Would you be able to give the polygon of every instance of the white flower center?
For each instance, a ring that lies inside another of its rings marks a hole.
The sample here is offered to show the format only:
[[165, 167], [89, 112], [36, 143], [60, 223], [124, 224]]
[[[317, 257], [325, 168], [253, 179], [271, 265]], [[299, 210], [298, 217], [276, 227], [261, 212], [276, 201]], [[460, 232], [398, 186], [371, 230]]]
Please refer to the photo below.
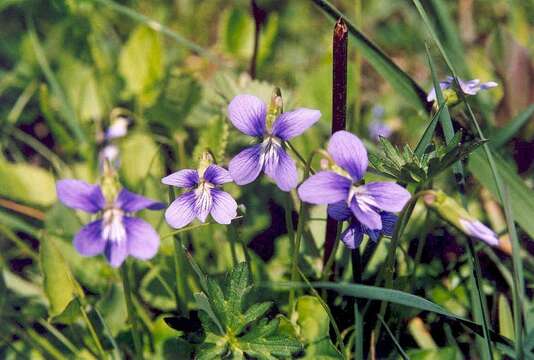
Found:
[[126, 237], [126, 230], [123, 223], [123, 219], [124, 213], [121, 209], [115, 208], [109, 208], [104, 211], [102, 219], [103, 223], [101, 236], [106, 240], [119, 243], [125, 241]]
[[196, 207], [198, 211], [203, 212], [209, 212], [212, 206], [212, 202], [211, 189], [215, 187], [212, 183], [204, 180], [201, 180], [198, 186], [195, 190], [196, 200]]
[[273, 136], [269, 136], [264, 139], [261, 145], [260, 164], [265, 166], [267, 168], [271, 167], [279, 163], [279, 152], [278, 152], [282, 145], [280, 140]]
[[349, 207], [353, 199], [355, 199], [359, 207], [363, 212], [376, 211], [372, 208], [378, 208], [378, 205], [375, 200], [366, 190], [364, 186], [358, 186], [352, 185], [349, 191], [349, 194], [347, 199], [347, 203]]

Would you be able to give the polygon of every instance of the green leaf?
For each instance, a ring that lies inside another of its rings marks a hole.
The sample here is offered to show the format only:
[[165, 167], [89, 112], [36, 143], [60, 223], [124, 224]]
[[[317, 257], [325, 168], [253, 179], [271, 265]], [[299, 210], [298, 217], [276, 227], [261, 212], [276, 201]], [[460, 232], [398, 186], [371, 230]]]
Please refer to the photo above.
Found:
[[40, 252], [40, 257], [41, 269], [43, 276], [43, 287], [47, 298], [50, 304], [49, 309], [49, 313], [52, 318], [59, 316], [65, 311], [71, 302], [75, 301], [77, 297], [83, 295], [71, 273], [69, 268], [53, 239], [53, 238], [45, 236], [41, 239]]
[[296, 311], [298, 315], [297, 323], [301, 330], [300, 335], [305, 341], [310, 342], [315, 341], [329, 335], [329, 317], [319, 301], [314, 296], [303, 296], [298, 299], [296, 306]]
[[[530, 239], [534, 239], [534, 223], [532, 219], [534, 216], [534, 193], [526, 185], [513, 168], [500, 156], [494, 153], [495, 164], [500, 176], [508, 191], [512, 210], [514, 218], [524, 231], [528, 233]], [[490, 166], [481, 148], [470, 155], [468, 164], [468, 168], [479, 182], [490, 191], [497, 201], [501, 202], [499, 195], [497, 186], [493, 177]]]
[[330, 320], [328, 315], [318, 298], [313, 296], [302, 296], [297, 300], [296, 309], [298, 316], [297, 323], [300, 329], [300, 335], [305, 343], [305, 355], [304, 359], [343, 359], [342, 355], [336, 348], [332, 342], [329, 335]]
[[103, 317], [112, 336], [116, 336], [120, 330], [124, 329], [128, 316], [125, 304], [125, 298], [123, 288], [114, 283], [112, 283], [107, 291], [100, 299], [97, 304], [97, 307], [100, 311], [101, 316]]
[[514, 324], [511, 310], [508, 302], [506, 298], [503, 294], [499, 294], [498, 307], [499, 331], [500, 334], [513, 340], [515, 340]]
[[225, 15], [222, 21], [222, 27], [221, 31], [224, 48], [228, 53], [245, 58], [249, 58], [251, 56], [253, 47], [254, 25], [253, 21], [249, 13], [240, 7], [235, 7], [230, 9]]
[[120, 146], [121, 152], [121, 165], [120, 173], [128, 186], [133, 187], [137, 186], [144, 180], [149, 177], [153, 177], [159, 180], [162, 176], [163, 171], [163, 167], [158, 147], [152, 138], [146, 134], [142, 133], [132, 133], [121, 142]]
[[159, 84], [164, 75], [164, 54], [161, 40], [158, 33], [145, 26], [139, 25], [131, 34], [128, 40], [121, 51], [119, 59], [119, 71], [125, 81], [128, 92], [132, 95], [137, 96], [141, 104], [145, 106], [150, 106], [156, 99], [159, 93]]
[[22, 163], [8, 163], [0, 154], [0, 195], [17, 201], [21, 201], [25, 203], [41, 206], [49, 206], [56, 202], [55, 187], [55, 180], [51, 173], [44, 169], [33, 165]]

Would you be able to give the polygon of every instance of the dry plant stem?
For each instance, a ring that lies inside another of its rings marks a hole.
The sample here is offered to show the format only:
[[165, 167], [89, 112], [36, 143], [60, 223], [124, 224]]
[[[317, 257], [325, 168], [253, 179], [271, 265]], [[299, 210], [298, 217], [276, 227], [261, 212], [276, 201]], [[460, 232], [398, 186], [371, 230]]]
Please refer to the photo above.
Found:
[[257, 59], [259, 46], [259, 41], [261, 26], [262, 21], [264, 16], [262, 10], [258, 6], [255, 0], [251, 0], [251, 11], [254, 21], [255, 27], [254, 38], [253, 51], [250, 63], [250, 67], [249, 72], [251, 78], [254, 79], [256, 76]]
[[13, 211], [27, 216], [41, 221], [45, 219], [45, 215], [42, 211], [23, 205], [19, 204], [10, 200], [0, 198], [0, 206]]
[[[332, 134], [346, 128], [346, 110], [347, 88], [347, 56], [348, 34], [347, 26], [341, 18], [335, 25], [333, 35], [333, 75], [332, 98]], [[337, 222], [333, 218], [328, 218], [327, 222], [325, 238], [325, 246], [323, 260], [323, 265], [325, 265], [330, 257], [334, 246], [336, 236]]]

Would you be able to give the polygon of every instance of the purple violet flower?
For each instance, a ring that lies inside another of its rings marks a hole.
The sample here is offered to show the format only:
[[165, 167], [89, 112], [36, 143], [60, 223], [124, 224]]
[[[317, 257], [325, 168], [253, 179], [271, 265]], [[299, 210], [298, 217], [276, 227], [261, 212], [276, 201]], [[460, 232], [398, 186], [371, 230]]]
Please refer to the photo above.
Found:
[[360, 222], [354, 215], [347, 205], [346, 201], [341, 201], [336, 203], [328, 205], [327, 212], [330, 217], [338, 221], [349, 221], [349, 226], [341, 235], [341, 239], [346, 246], [350, 249], [354, 249], [358, 247], [363, 239], [363, 235], [366, 233], [373, 242], [377, 242], [378, 238], [382, 235], [391, 237], [394, 231], [396, 222], [398, 217], [393, 213], [384, 211], [380, 212], [380, 215], [382, 223], [382, 230], [371, 230]]
[[321, 171], [305, 180], [298, 190], [299, 197], [306, 202], [314, 204], [336, 204], [336, 208], [330, 210], [330, 216], [336, 216], [336, 211], [343, 204], [349, 209], [361, 225], [370, 230], [382, 230], [389, 232], [386, 225], [387, 221], [383, 221], [383, 212], [400, 212], [411, 197], [409, 192], [401, 186], [392, 182], [373, 182], [366, 184], [362, 184], [363, 176], [367, 170], [368, 162], [367, 152], [361, 140], [356, 136], [346, 131], [338, 131], [332, 135], [328, 145], [328, 152], [337, 166], [337, 171]]
[[[467, 81], [457, 78], [460, 85], [462, 92], [467, 95], [475, 95], [481, 90], [486, 90], [498, 86], [496, 82], [491, 81], [489, 82], [481, 83], [479, 79], [475, 79]], [[454, 83], [454, 78], [448, 75], [446, 80], [440, 82], [440, 86], [441, 90], [449, 89], [453, 87]], [[435, 90], [433, 87], [427, 95], [427, 101], [431, 102], [436, 100], [436, 95]]]
[[459, 221], [465, 232], [468, 235], [481, 240], [492, 246], [499, 246], [499, 240], [495, 232], [490, 229], [484, 224], [477, 220], [469, 220], [461, 218], [460, 217]]
[[375, 119], [373, 120], [372, 120], [368, 127], [369, 132], [370, 136], [373, 140], [378, 141], [381, 137], [385, 138], [389, 138], [392, 135], [393, 131], [391, 127], [381, 120], [379, 119]]
[[289, 156], [284, 148], [285, 142], [301, 134], [319, 120], [321, 113], [317, 110], [302, 108], [280, 114], [270, 125], [266, 123], [267, 112], [267, 105], [257, 97], [250, 95], [238, 95], [230, 103], [228, 107], [228, 115], [233, 125], [243, 133], [258, 140], [257, 144], [245, 149], [233, 158], [229, 164], [229, 170], [232, 177], [238, 185], [244, 185], [253, 182], [263, 170], [267, 176], [273, 179], [281, 190], [289, 191], [298, 185], [297, 169], [294, 160]]
[[165, 208], [164, 204], [131, 192], [125, 189], [121, 190], [112, 202], [107, 202], [99, 185], [92, 185], [80, 180], [66, 179], [57, 182], [56, 189], [59, 200], [66, 206], [93, 214], [98, 214], [102, 215], [96, 220], [86, 225], [75, 235], [73, 243], [77, 251], [84, 256], [93, 256], [103, 253], [112, 267], [119, 267], [128, 255], [144, 260], [154, 257], [159, 247], [159, 236], [149, 223], [132, 215], [134, 213], [143, 209], [158, 210]]
[[219, 189], [220, 185], [233, 181], [228, 170], [214, 164], [212, 164], [204, 168], [205, 170], [182, 169], [162, 179], [163, 184], [170, 185], [186, 189], [186, 191], [175, 199], [170, 205], [165, 213], [165, 217], [168, 224], [176, 229], [184, 227], [196, 218], [204, 223], [209, 213], [217, 223], [224, 224], [230, 224], [237, 214], [237, 204], [230, 194]]

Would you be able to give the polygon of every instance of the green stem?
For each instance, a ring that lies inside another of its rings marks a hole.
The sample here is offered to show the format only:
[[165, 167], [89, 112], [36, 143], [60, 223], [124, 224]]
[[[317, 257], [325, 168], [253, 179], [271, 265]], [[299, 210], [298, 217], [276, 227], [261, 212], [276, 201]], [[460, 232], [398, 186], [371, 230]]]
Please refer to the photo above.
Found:
[[185, 272], [183, 252], [183, 245], [181, 236], [174, 236], [173, 242], [174, 248], [174, 252], [173, 256], [175, 273], [175, 293], [176, 305], [180, 312], [187, 314], [186, 291], [185, 285], [183, 280]]
[[236, 246], [237, 238], [237, 229], [236, 229], [234, 224], [230, 224], [228, 228], [229, 234], [229, 240], [231, 252], [233, 266], [235, 267], [238, 263], [239, 262], [237, 256]]
[[[358, 298], [354, 298], [354, 325], [355, 329], [354, 334], [355, 338], [354, 351], [354, 359], [363, 359], [363, 320], [362, 313], [360, 309]], [[361, 256], [358, 248], [357, 248], [353, 250], [352, 249], [351, 254], [353, 278], [354, 283], [357, 284], [361, 283], [362, 265], [361, 260]]]
[[89, 318], [84, 306], [80, 300], [81, 299], [77, 299], [80, 311], [83, 319], [97, 348], [99, 355], [102, 359], [106, 359], [106, 354], [100, 341], [93, 325]]
[[334, 244], [333, 249], [327, 261], [323, 270], [322, 277], [322, 281], [327, 281], [329, 276], [330, 276], [330, 269], [332, 266], [334, 262], [339, 244], [342, 226], [342, 222], [338, 222], [337, 225], [336, 235]]
[[137, 330], [137, 320], [135, 316], [135, 310], [132, 297], [132, 290], [129, 275], [128, 263], [127, 261], [120, 267], [120, 272], [123, 284], [124, 291], [128, 316], [131, 327], [131, 332], [134, 344], [135, 358], [138, 359], [143, 359], [142, 346], [142, 340]]

